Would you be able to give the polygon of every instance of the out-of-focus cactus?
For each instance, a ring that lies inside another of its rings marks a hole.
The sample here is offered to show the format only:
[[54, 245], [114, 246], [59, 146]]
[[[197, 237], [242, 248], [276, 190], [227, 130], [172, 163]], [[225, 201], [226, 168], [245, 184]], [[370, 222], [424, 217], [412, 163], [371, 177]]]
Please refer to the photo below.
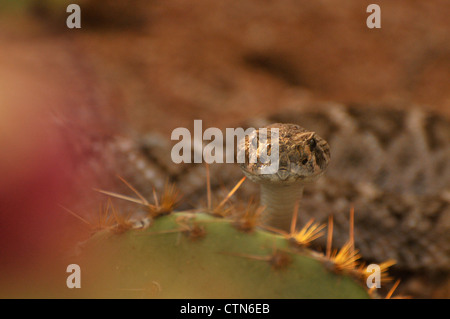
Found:
[[283, 235], [256, 228], [244, 229], [233, 219], [224, 218], [202, 213], [190, 213], [178, 212], [161, 216], [153, 219], [150, 226], [144, 229], [132, 229], [132, 224], [125, 221], [98, 232], [82, 245], [80, 254], [76, 259], [82, 270], [82, 288], [75, 291], [73, 297], [137, 298], [141, 297], [154, 298], [369, 298], [364, 281], [359, 281], [323, 255], [297, 244], [294, 238], [289, 239]]

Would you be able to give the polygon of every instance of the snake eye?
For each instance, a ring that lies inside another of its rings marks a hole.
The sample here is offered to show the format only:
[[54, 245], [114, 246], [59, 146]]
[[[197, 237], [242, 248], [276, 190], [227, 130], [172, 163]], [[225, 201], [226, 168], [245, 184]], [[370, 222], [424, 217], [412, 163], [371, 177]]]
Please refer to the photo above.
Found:
[[316, 140], [313, 138], [311, 138], [308, 143], [311, 151], [314, 151], [315, 147], [316, 149], [317, 144]]
[[304, 159], [303, 159], [301, 163], [303, 164], [301, 165], [306, 165], [308, 163], [308, 159], [306, 158]]

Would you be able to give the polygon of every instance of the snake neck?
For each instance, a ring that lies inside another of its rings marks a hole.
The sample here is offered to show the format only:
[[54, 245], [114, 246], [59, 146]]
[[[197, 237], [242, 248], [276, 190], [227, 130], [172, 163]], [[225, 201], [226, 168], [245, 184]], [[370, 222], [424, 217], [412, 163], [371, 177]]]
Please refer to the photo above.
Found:
[[303, 190], [303, 185], [299, 184], [283, 185], [284, 186], [279, 185], [261, 184], [261, 205], [266, 206], [261, 216], [261, 220], [264, 225], [268, 226], [289, 232], [296, 202], [302, 198]]

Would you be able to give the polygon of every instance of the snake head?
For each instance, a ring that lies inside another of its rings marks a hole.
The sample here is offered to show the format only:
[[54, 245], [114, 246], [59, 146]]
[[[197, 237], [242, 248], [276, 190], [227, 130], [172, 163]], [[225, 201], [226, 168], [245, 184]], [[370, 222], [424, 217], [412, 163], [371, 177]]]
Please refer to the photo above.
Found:
[[249, 136], [242, 139], [238, 146], [238, 156], [243, 153], [246, 161], [239, 164], [245, 175], [257, 183], [273, 183], [285, 185], [296, 183], [306, 183], [314, 181], [324, 173], [330, 161], [330, 150], [327, 142], [315, 133], [305, 129], [298, 125], [290, 124], [275, 123], [260, 129], [253, 131]]

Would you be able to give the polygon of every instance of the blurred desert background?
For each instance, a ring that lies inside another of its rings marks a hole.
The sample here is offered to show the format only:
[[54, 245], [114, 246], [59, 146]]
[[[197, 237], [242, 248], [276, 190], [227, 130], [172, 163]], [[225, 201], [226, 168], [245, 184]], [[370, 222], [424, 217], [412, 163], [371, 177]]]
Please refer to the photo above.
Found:
[[[450, 118], [450, 25], [448, 0], [368, 1], [293, 0], [279, 1], [210, 1], [82, 0], [75, 2], [81, 6], [81, 29], [68, 29], [66, 7], [74, 1], [42, 0], [2, 1], [0, 7], [0, 280], [2, 297], [39, 295], [38, 284], [23, 292], [18, 287], [27, 287], [27, 278], [62, 270], [49, 261], [75, 242], [79, 230], [71, 217], [56, 204], [76, 201], [77, 176], [73, 172], [73, 146], [67, 144], [60, 128], [69, 122], [76, 138], [74, 143], [89, 143], [90, 139], [100, 140], [118, 132], [144, 133], [153, 130], [168, 137], [175, 127], [192, 127], [194, 119], [202, 119], [205, 127], [234, 127], [237, 121], [272, 113], [277, 110], [293, 108], [299, 102], [322, 100], [365, 106], [372, 105], [408, 107], [419, 105]], [[370, 29], [366, 27], [367, 7], [371, 2], [381, 6], [381, 29]], [[418, 296], [433, 298], [449, 298], [449, 285], [448, 280]], [[9, 279], [22, 277], [22, 284]]]

